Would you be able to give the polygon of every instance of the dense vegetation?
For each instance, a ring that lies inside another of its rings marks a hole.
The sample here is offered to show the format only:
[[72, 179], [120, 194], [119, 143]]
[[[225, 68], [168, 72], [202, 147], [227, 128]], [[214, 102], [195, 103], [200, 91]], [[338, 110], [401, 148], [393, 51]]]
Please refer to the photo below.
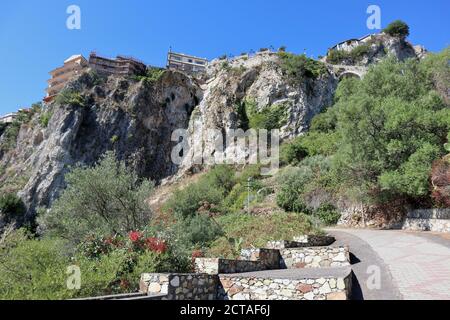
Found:
[[[404, 62], [388, 59], [371, 68], [363, 80], [345, 79], [341, 82], [335, 96], [336, 104], [313, 120], [310, 131], [304, 136], [298, 138], [282, 148], [282, 161], [301, 166], [320, 156], [328, 162], [327, 170], [319, 169], [319, 174], [300, 190], [296, 186], [296, 195], [301, 194], [303, 199], [308, 198], [312, 190], [326, 199], [344, 195], [368, 203], [378, 203], [401, 198], [413, 202], [430, 200], [430, 176], [432, 163], [447, 153], [444, 147], [450, 127], [450, 113], [444, 92], [439, 90], [435, 84], [448, 81], [450, 49], [439, 54], [431, 55], [422, 61], [410, 60]], [[287, 202], [290, 206], [301, 207], [305, 204], [298, 200]], [[303, 170], [302, 176], [311, 172]]]
[[396, 20], [391, 23], [384, 29], [383, 28], [383, 32], [392, 36], [399, 37], [405, 37], [409, 36], [409, 26], [404, 22], [400, 20]]
[[64, 89], [57, 95], [55, 99], [55, 103], [59, 105], [68, 105], [72, 107], [84, 107], [86, 104], [85, 97], [81, 95], [82, 94], [78, 91], [71, 89], [65, 88], [67, 89]]
[[327, 69], [324, 63], [307, 57], [305, 54], [297, 55], [283, 51], [279, 51], [278, 56], [280, 57], [282, 72], [292, 80], [298, 82], [305, 78], [312, 78], [314, 79], [319, 77], [322, 75], [327, 73]]
[[2, 140], [0, 144], [0, 152], [6, 152], [12, 149], [16, 146], [17, 138], [19, 134], [20, 129], [23, 124], [29, 124], [35, 114], [39, 114], [42, 110], [42, 105], [39, 101], [39, 103], [34, 103], [29, 110], [22, 110], [18, 111], [17, 115], [13, 122], [3, 128]]
[[73, 168], [65, 177], [68, 187], [64, 190], [59, 198], [53, 205], [50, 211], [40, 217], [40, 225], [54, 235], [78, 243], [89, 234], [111, 235], [118, 234], [125, 234], [130, 231], [144, 229], [150, 220], [151, 213], [144, 201], [152, 191], [153, 183], [147, 180], [140, 180], [135, 173], [127, 167], [123, 161], [116, 161], [116, 156], [113, 152], [109, 152], [94, 166], [89, 168], [79, 167]]
[[264, 108], [258, 109], [257, 104], [255, 100], [251, 98], [247, 98], [239, 104], [236, 108], [241, 120], [241, 128], [246, 130], [250, 128], [253, 129], [265, 129], [269, 131], [275, 129], [279, 129], [283, 126], [287, 124], [288, 116], [288, 106], [284, 104], [277, 104], [265, 106]]
[[135, 79], [139, 81], [143, 81], [146, 84], [152, 84], [158, 81], [163, 75], [165, 71], [164, 69], [157, 68], [153, 67], [148, 67], [145, 75], [143, 75], [135, 76]]
[[344, 62], [344, 61], [348, 63], [355, 64], [359, 63], [363, 58], [363, 57], [369, 53], [371, 45], [370, 41], [369, 43], [361, 44], [354, 48], [350, 51], [338, 50], [334, 49], [329, 51], [327, 57], [327, 62], [334, 64], [339, 64]]

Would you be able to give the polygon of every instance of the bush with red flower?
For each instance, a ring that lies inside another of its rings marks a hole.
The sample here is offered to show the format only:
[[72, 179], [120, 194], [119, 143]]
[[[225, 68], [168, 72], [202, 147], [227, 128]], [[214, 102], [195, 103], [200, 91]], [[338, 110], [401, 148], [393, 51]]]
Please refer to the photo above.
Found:
[[109, 264], [106, 261], [110, 260], [114, 267], [114, 275], [110, 275], [111, 282], [105, 286], [104, 294], [114, 293], [131, 292], [137, 290], [140, 274], [146, 272], [150, 273], [155, 272], [185, 272], [190, 271], [190, 261], [188, 257], [184, 258], [174, 251], [173, 247], [169, 245], [168, 241], [160, 237], [137, 230], [129, 232], [127, 236], [114, 235], [105, 237], [92, 235], [86, 238], [78, 247], [78, 260], [83, 261], [92, 261], [87, 263]]

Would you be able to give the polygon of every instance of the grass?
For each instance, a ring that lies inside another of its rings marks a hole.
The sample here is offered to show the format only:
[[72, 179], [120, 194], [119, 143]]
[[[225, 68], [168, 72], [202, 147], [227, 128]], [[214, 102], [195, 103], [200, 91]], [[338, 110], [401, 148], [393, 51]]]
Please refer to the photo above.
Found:
[[[234, 258], [238, 255], [241, 248], [256, 247], [264, 247], [268, 241], [275, 240], [289, 240], [296, 236], [307, 234], [316, 234], [321, 233], [320, 230], [314, 228], [308, 216], [301, 213], [287, 213], [282, 211], [278, 211], [266, 216], [253, 216], [241, 213], [231, 214], [226, 215], [216, 218], [217, 221], [223, 228], [225, 235], [219, 238], [212, 243], [207, 255], [213, 257]], [[238, 243], [238, 248], [235, 247]]]

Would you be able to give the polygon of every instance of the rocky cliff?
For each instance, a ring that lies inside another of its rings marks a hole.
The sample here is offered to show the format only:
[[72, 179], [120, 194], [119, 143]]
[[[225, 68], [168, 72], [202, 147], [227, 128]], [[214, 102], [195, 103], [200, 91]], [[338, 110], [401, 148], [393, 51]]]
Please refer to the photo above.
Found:
[[[320, 74], [303, 74], [294, 79], [286, 72], [280, 55], [272, 52], [262, 52], [252, 56], [243, 56], [228, 60], [214, 60], [200, 80], [174, 71], [165, 71], [157, 81], [145, 81], [116, 77], [102, 78], [89, 71], [70, 84], [65, 90], [76, 94], [74, 98], [58, 99], [33, 116], [32, 120], [21, 124], [14, 146], [0, 149], [0, 180], [2, 192], [18, 192], [28, 208], [27, 217], [32, 219], [38, 207], [49, 207], [64, 187], [64, 174], [74, 165], [92, 165], [108, 150], [114, 150], [119, 158], [127, 161], [140, 175], [158, 181], [191, 170], [193, 166], [189, 157], [179, 166], [171, 162], [171, 153], [175, 142], [170, 141], [172, 132], [177, 129], [188, 129], [190, 145], [204, 145], [206, 137], [199, 137], [194, 133], [207, 129], [217, 129], [223, 132], [233, 129], [249, 127], [249, 116], [245, 107], [251, 104], [253, 114], [267, 114], [274, 108], [281, 111], [281, 116], [277, 119], [282, 139], [289, 139], [305, 132], [313, 116], [332, 104], [339, 78], [332, 66], [323, 63]], [[411, 57], [410, 46], [403, 50], [398, 39], [397, 44], [391, 43], [392, 53], [400, 58]], [[44, 112], [51, 117], [45, 126], [40, 120]], [[0, 136], [0, 146], [6, 142], [5, 130]], [[205, 154], [213, 151], [206, 149]]]

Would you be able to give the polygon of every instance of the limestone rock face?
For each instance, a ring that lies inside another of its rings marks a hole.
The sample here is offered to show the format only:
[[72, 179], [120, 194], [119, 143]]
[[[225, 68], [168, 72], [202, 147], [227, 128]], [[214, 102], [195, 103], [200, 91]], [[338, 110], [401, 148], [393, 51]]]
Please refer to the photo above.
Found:
[[17, 141], [17, 147], [1, 158], [1, 165], [23, 171], [28, 170], [28, 180], [19, 194], [29, 209], [29, 217], [33, 216], [37, 208], [50, 206], [65, 186], [64, 176], [72, 166], [79, 165], [91, 166], [97, 162], [106, 151], [114, 149], [118, 158], [127, 162], [140, 176], [158, 180], [175, 173], [178, 169], [170, 160], [170, 152], [172, 148], [171, 135], [172, 131], [178, 128], [187, 128], [190, 115], [198, 100], [199, 89], [189, 77], [177, 72], [166, 72], [158, 82], [150, 84], [129, 79], [111, 77], [94, 84], [91, 74], [86, 73], [77, 80], [69, 84], [69, 88], [81, 93], [85, 101], [84, 105], [73, 105], [55, 102], [47, 107], [52, 116], [46, 129], [36, 125], [35, 130], [22, 126]]
[[[207, 71], [207, 80], [203, 86], [204, 92], [203, 99], [194, 111], [189, 124], [189, 144], [192, 150], [203, 150], [203, 156], [210, 156], [214, 155], [213, 145], [214, 138], [206, 133], [206, 129], [216, 129], [225, 135], [230, 131], [242, 127], [243, 119], [239, 106], [250, 100], [254, 102], [258, 111], [264, 113], [268, 107], [276, 105], [283, 106], [285, 118], [280, 129], [280, 139], [289, 139], [306, 132], [312, 118], [324, 109], [332, 104], [333, 97], [338, 81], [336, 75], [330, 70], [325, 74], [315, 79], [306, 77], [298, 82], [291, 81], [282, 73], [280, 57], [275, 53], [266, 52], [258, 54], [252, 57], [239, 57], [230, 61], [222, 60], [216, 60], [212, 62]], [[198, 164], [197, 153], [186, 156], [182, 169], [192, 169], [194, 163]]]

